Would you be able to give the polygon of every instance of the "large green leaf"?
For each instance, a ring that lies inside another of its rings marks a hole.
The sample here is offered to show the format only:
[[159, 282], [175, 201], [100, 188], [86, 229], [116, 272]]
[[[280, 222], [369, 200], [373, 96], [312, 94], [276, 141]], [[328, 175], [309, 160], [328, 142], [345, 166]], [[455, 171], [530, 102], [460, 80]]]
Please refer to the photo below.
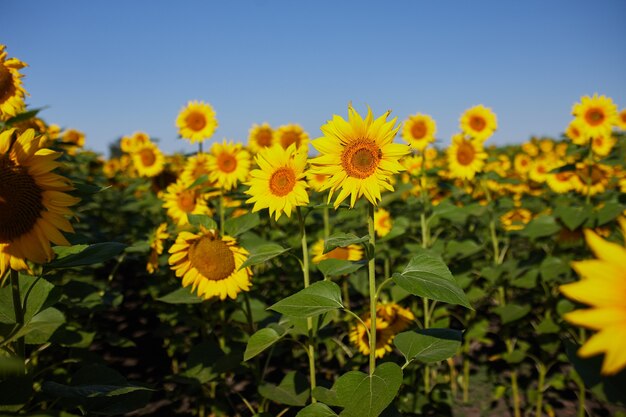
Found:
[[14, 338], [25, 336], [25, 342], [28, 344], [43, 344], [49, 341], [49, 339], [52, 335], [65, 321], [65, 315], [55, 308], [51, 307], [45, 309], [38, 313], [23, 327], [18, 332]]
[[301, 410], [297, 413], [296, 417], [335, 417], [338, 415], [326, 405], [322, 403], [318, 402], [319, 403], [314, 403], [309, 405]]
[[[20, 274], [18, 279], [20, 290], [21, 302], [23, 306], [24, 316], [24, 322], [28, 322], [33, 316], [39, 312], [44, 305], [49, 306], [59, 298], [53, 292], [55, 286], [42, 278], [38, 278], [23, 274]], [[0, 289], [0, 323], [12, 324], [16, 322], [13, 305], [12, 290], [10, 284]]]
[[328, 237], [324, 242], [324, 253], [327, 253], [338, 247], [345, 247], [349, 246], [353, 244], [357, 244], [364, 243], [369, 241], [369, 236], [358, 237], [354, 234], [340, 233], [336, 233]]
[[308, 382], [304, 376], [294, 371], [288, 372], [279, 385], [269, 384], [262, 384], [258, 389], [260, 395], [268, 399], [281, 404], [296, 406], [304, 406], [309, 398], [310, 391], [308, 387]]
[[54, 269], [75, 267], [96, 264], [106, 261], [122, 253], [126, 246], [124, 244], [116, 242], [106, 242], [89, 245], [74, 245], [79, 247], [79, 252], [70, 254], [66, 256], [61, 256], [46, 265], [46, 268], [54, 268]]
[[412, 258], [402, 273], [395, 273], [392, 278], [395, 283], [412, 294], [438, 301], [461, 305], [471, 309], [472, 308], [465, 294], [458, 284], [441, 258], [426, 251], [423, 251]]
[[251, 359], [261, 353], [282, 338], [286, 331], [282, 326], [276, 325], [275, 326], [261, 329], [255, 332], [248, 341], [244, 355], [244, 361]]
[[403, 375], [401, 368], [396, 364], [392, 362], [386, 362], [377, 367], [371, 376], [358, 371], [351, 371], [339, 377], [335, 384], [335, 387], [340, 404], [344, 409], [340, 416], [349, 417], [377, 417], [383, 412], [396, 396], [402, 383]]
[[240, 269], [259, 264], [263, 263], [271, 259], [287, 252], [291, 249], [289, 248], [284, 248], [277, 244], [273, 243], [269, 243], [258, 246], [251, 250], [249, 255], [245, 262], [241, 265]]
[[542, 215], [537, 217], [530, 222], [523, 231], [523, 234], [533, 239], [550, 236], [558, 232], [561, 228], [552, 216], [548, 215]]
[[343, 308], [341, 297], [341, 291], [338, 285], [330, 281], [319, 281], [293, 295], [286, 298], [276, 303], [269, 308], [282, 314], [295, 317], [309, 317], [314, 316], [336, 309]]
[[424, 363], [429, 363], [438, 362], [454, 356], [461, 344], [462, 340], [462, 334], [459, 330], [434, 328], [414, 331], [403, 332], [397, 335], [394, 340], [394, 344], [404, 356], [407, 362], [413, 360], [417, 360]]
[[591, 213], [590, 207], [568, 206], [564, 205], [560, 205], [556, 207], [554, 212], [555, 216], [559, 218], [565, 225], [568, 229], [573, 230], [577, 228], [583, 224], [587, 219]]
[[224, 228], [227, 234], [231, 236], [235, 237], [243, 233], [256, 227], [260, 224], [260, 218], [258, 213], [248, 213], [238, 217], [231, 218], [225, 221]]
[[348, 275], [356, 271], [366, 264], [362, 262], [355, 262], [347, 260], [337, 259], [324, 259], [317, 265], [319, 270], [322, 272], [325, 277], [332, 277], [337, 276]]
[[191, 291], [191, 287], [182, 287], [172, 292], [158, 298], [156, 300], [171, 304], [194, 304], [201, 303], [205, 301], [196, 294]]

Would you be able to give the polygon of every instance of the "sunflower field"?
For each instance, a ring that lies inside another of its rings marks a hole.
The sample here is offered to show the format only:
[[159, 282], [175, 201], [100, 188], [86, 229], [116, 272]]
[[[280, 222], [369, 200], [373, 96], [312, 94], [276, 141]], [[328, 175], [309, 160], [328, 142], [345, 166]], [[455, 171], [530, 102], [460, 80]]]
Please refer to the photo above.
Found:
[[182, 139], [198, 150], [188, 154], [165, 155], [147, 132], [131, 132], [112, 143], [108, 157], [84, 149], [84, 133], [45, 122], [38, 110], [24, 106], [23, 63], [0, 47], [0, 416], [113, 416], [284, 417], [509, 416], [626, 416], [626, 114], [607, 96], [592, 94], [573, 104], [571, 121], [561, 138], [532, 138], [521, 145], [491, 146], [488, 141], [499, 125], [494, 110], [479, 104], [460, 115], [459, 132], [448, 141], [435, 141], [438, 126], [430, 115], [418, 113], [403, 120], [348, 105], [347, 115], [332, 115], [313, 137], [296, 124], [252, 123], [247, 140], [208, 141], [219, 127], [215, 109], [205, 101], [191, 101], [172, 117]]

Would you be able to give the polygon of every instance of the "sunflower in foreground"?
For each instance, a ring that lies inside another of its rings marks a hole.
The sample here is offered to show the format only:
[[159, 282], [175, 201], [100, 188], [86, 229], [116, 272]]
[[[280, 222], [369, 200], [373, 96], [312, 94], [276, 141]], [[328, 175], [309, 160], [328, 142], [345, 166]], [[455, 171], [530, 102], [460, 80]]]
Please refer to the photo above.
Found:
[[186, 287], [191, 286], [193, 291], [197, 290], [198, 296], [207, 299], [218, 297], [223, 301], [227, 296], [235, 300], [239, 292], [250, 290], [252, 272], [250, 268], [240, 269], [249, 254], [246, 250], [238, 246], [234, 238], [227, 236], [219, 237], [216, 231], [201, 228], [200, 232], [195, 234], [190, 232], [184, 231], [179, 234], [174, 244], [169, 251], [170, 255], [169, 262], [171, 269], [175, 271], [176, 276], [182, 279], [182, 285]]
[[12, 117], [24, 110], [24, 97], [27, 93], [22, 86], [21, 78], [24, 76], [18, 71], [27, 66], [25, 63], [15, 58], [11, 58], [7, 59], [6, 45], [0, 44], [0, 118], [5, 117]]
[[419, 113], [408, 117], [410, 118], [405, 122], [402, 131], [402, 138], [413, 148], [421, 152], [431, 143], [435, 141], [436, 123], [429, 115]]
[[57, 245], [71, 245], [61, 232], [73, 233], [73, 228], [65, 216], [71, 216], [72, 212], [69, 207], [78, 203], [79, 199], [64, 193], [73, 189], [69, 179], [51, 172], [61, 165], [56, 160], [62, 154], [39, 146], [43, 137], [35, 137], [34, 130], [30, 129], [18, 136], [13, 128], [0, 133], [0, 279], [9, 268], [16, 270], [30, 270], [24, 261], [29, 260], [40, 264], [51, 261], [54, 256], [50, 243]]
[[216, 118], [216, 114], [212, 106], [207, 103], [195, 101], [190, 101], [185, 108], [182, 109], [177, 118], [176, 123], [181, 137], [187, 139], [192, 143], [201, 142], [211, 137], [218, 126], [218, 122]]
[[201, 194], [198, 187], [190, 187], [193, 182], [180, 179], [171, 185], [170, 183], [162, 197], [164, 201], [163, 207], [167, 210], [167, 215], [172, 218], [175, 223], [179, 226], [183, 226], [189, 224], [188, 214], [205, 215], [211, 215], [211, 209], [208, 207], [205, 196]]
[[296, 148], [294, 143], [285, 150], [280, 145], [260, 151], [255, 160], [260, 168], [250, 171], [251, 179], [247, 184], [250, 188], [245, 193], [251, 196], [245, 203], [254, 203], [252, 213], [267, 208], [269, 209], [270, 217], [274, 214], [277, 221], [284, 212], [289, 218], [294, 207], [305, 206], [310, 202], [306, 190], [307, 186], [304, 172], [307, 161], [306, 147]]
[[312, 173], [328, 175], [329, 179], [321, 190], [330, 189], [328, 201], [332, 200], [333, 194], [341, 188], [334, 203], [335, 209], [350, 195], [350, 207], [354, 207], [357, 199], [364, 195], [375, 206], [381, 199], [381, 191], [386, 190], [393, 191], [391, 176], [405, 169], [398, 161], [411, 150], [407, 145], [394, 144], [393, 140], [399, 129], [395, 118], [388, 122], [389, 111], [376, 119], [374, 119], [370, 108], [365, 120], [349, 105], [348, 112], [348, 121], [337, 115], [321, 127], [324, 136], [313, 141], [313, 146], [322, 154], [312, 160]]
[[489, 138], [494, 133], [497, 128], [497, 121], [495, 113], [490, 109], [481, 105], [479, 105], [466, 110], [460, 118], [460, 128], [465, 134], [475, 139], [483, 142]]
[[591, 97], [587, 96], [582, 97], [580, 103], [576, 103], [572, 109], [572, 113], [580, 123], [583, 129], [583, 137], [590, 138], [600, 135], [610, 134], [613, 125], [617, 124], [617, 107], [610, 98], [595, 94]]
[[237, 186], [238, 182], [242, 182], [246, 180], [250, 169], [250, 155], [248, 151], [243, 149], [241, 144], [233, 144], [233, 141], [227, 143], [225, 139], [222, 144], [218, 143], [214, 143], [212, 147], [208, 165], [210, 172], [209, 180], [217, 185], [216, 186], [228, 191]]
[[363, 249], [360, 245], [354, 244], [344, 247], [338, 247], [324, 254], [324, 239], [320, 239], [311, 246], [312, 257], [312, 262], [315, 264], [327, 259], [333, 259], [353, 261], [360, 261], [363, 257]]
[[253, 124], [249, 131], [248, 144], [249, 149], [254, 153], [256, 153], [263, 149], [271, 147], [274, 143], [274, 132], [271, 126], [267, 123], [260, 124], [262, 125]]
[[[609, 375], [614, 374], [626, 367], [626, 296], [626, 248], [604, 240], [591, 230], [584, 230], [587, 243], [598, 259], [572, 262], [572, 267], [581, 277], [580, 281], [560, 286], [560, 291], [567, 297], [580, 303], [587, 304], [590, 308], [576, 310], [566, 314], [563, 319], [573, 324], [598, 331], [579, 349], [578, 354], [582, 357], [590, 357], [601, 353], [605, 353], [601, 374]], [[621, 219], [620, 224], [626, 240], [626, 220]]]
[[460, 134], [453, 136], [451, 145], [447, 152], [449, 168], [451, 177], [465, 179], [473, 179], [477, 173], [482, 171], [487, 155], [483, 147], [482, 142], [475, 140], [467, 139]]
[[132, 154], [132, 158], [134, 166], [140, 176], [150, 178], [159, 175], [163, 170], [165, 161], [165, 157], [156, 145], [150, 142], [138, 146]]

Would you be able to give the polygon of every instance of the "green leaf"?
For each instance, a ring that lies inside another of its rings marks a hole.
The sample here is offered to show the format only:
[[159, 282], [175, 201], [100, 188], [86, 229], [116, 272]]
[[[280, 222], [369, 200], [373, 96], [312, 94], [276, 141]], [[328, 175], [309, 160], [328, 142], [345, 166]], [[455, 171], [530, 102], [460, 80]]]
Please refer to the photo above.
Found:
[[309, 405], [301, 410], [296, 414], [296, 417], [335, 417], [338, 415], [325, 404], [318, 402]]
[[451, 329], [439, 329], [434, 328], [406, 332], [398, 334], [394, 340], [394, 344], [404, 356], [407, 362], [415, 360], [425, 363], [439, 362], [455, 355], [461, 345], [462, 339], [462, 332]]
[[[282, 338], [286, 331], [286, 330], [279, 326], [274, 327], [276, 328], [264, 328], [257, 331], [252, 335], [248, 341], [244, 355], [244, 361], [251, 359], [270, 347]], [[278, 333], [282, 330], [282, 333]]]
[[402, 273], [395, 273], [392, 278], [395, 283], [412, 294], [438, 301], [461, 305], [471, 309], [472, 308], [465, 294], [456, 281], [443, 261], [438, 257], [425, 250], [412, 258]]
[[[28, 323], [34, 315], [38, 313], [44, 305], [50, 305], [58, 299], [51, 293], [55, 287], [43, 278], [38, 278], [23, 274], [20, 274], [18, 280], [20, 288], [20, 293], [24, 314], [24, 322]], [[12, 291], [11, 287], [8, 285], [0, 289], [0, 323], [12, 324], [16, 323], [13, 304]]]
[[317, 400], [322, 402], [331, 406], [340, 406], [339, 399], [338, 401], [337, 393], [335, 389], [330, 389], [320, 386], [316, 386], [313, 391], [313, 395]]
[[206, 342], [194, 346], [190, 351], [187, 361], [187, 368], [180, 376], [193, 379], [199, 383], [204, 384], [218, 377], [219, 373], [216, 365], [224, 361], [224, 353], [216, 343]]
[[196, 227], [203, 227], [209, 229], [217, 230], [218, 226], [214, 219], [206, 215], [200, 214], [187, 214], [187, 217], [190, 224]]
[[340, 404], [344, 409], [340, 416], [345, 417], [376, 417], [380, 415], [395, 398], [402, 383], [403, 375], [401, 368], [396, 364], [392, 362], [387, 362], [378, 366], [371, 376], [358, 371], [352, 371], [345, 374], [338, 378], [335, 384], [335, 387]]
[[289, 371], [278, 386], [273, 384], [264, 384], [258, 387], [258, 391], [261, 396], [275, 402], [282, 404], [296, 406], [304, 406], [306, 403], [310, 392], [307, 379], [303, 376], [295, 371]]
[[62, 268], [66, 268], [89, 265], [100, 263], [108, 260], [122, 253], [126, 246], [125, 244], [114, 242], [106, 242], [89, 245], [78, 245], [83, 248], [77, 253], [70, 254], [66, 256], [58, 258], [47, 264], [45, 268], [53, 268], [57, 269]]
[[556, 207], [554, 214], [557, 217], [563, 222], [568, 229], [573, 230], [577, 228], [582, 225], [591, 213], [588, 207], [569, 206], [561, 205]]
[[536, 328], [535, 330], [539, 335], [546, 334], [554, 334], [559, 332], [560, 328], [553, 320], [550, 314], [547, 314], [544, 318]]
[[527, 236], [533, 239], [550, 236], [558, 232], [561, 228], [552, 216], [548, 215], [541, 215], [532, 220], [525, 228], [522, 233]]
[[624, 206], [618, 203], [613, 201], [605, 202], [605, 205], [599, 210], [597, 214], [598, 222], [598, 226], [603, 225], [617, 218], [624, 210]]
[[452, 259], [456, 258], [461, 259], [468, 257], [481, 251], [483, 247], [472, 240], [464, 240], [462, 241], [450, 240], [446, 246], [446, 250], [445, 254], [448, 258]]
[[337, 259], [324, 259], [317, 265], [319, 270], [322, 272], [325, 277], [332, 277], [337, 276], [348, 275], [356, 271], [366, 264], [362, 262], [355, 262], [347, 260]]
[[291, 249], [289, 248], [284, 248], [280, 245], [273, 243], [258, 246], [250, 251], [250, 254], [246, 260], [241, 266], [240, 269], [248, 267], [266, 262], [271, 259], [287, 252]]
[[524, 317], [531, 311], [531, 307], [527, 305], [507, 304], [507, 305], [494, 308], [494, 312], [500, 316], [503, 325], [516, 321]]
[[324, 253], [327, 253], [338, 247], [345, 247], [349, 246], [353, 244], [359, 244], [364, 243], [369, 241], [369, 236], [358, 237], [353, 234], [340, 233], [336, 233], [327, 238], [324, 243]]
[[268, 308], [284, 315], [296, 317], [309, 317], [314, 316], [336, 309], [343, 308], [341, 297], [341, 291], [338, 285], [330, 281], [319, 281], [293, 295], [286, 298]]
[[43, 344], [47, 342], [52, 335], [65, 321], [64, 315], [57, 309], [50, 307], [36, 314], [15, 336], [16, 339], [25, 335], [25, 343], [30, 344]]
[[561, 275], [565, 275], [570, 272], [570, 268], [569, 264], [560, 257], [556, 257], [548, 256], [542, 262], [540, 266], [540, 272], [544, 281], [548, 282], [557, 279]]
[[245, 232], [256, 227], [260, 224], [260, 218], [258, 213], [247, 213], [247, 214], [237, 217], [229, 219], [225, 221], [224, 228], [227, 234], [233, 237], [240, 235]]
[[202, 303], [204, 300], [194, 293], [191, 292], [191, 287], [182, 287], [174, 291], [158, 298], [156, 300], [171, 304], [193, 304]]

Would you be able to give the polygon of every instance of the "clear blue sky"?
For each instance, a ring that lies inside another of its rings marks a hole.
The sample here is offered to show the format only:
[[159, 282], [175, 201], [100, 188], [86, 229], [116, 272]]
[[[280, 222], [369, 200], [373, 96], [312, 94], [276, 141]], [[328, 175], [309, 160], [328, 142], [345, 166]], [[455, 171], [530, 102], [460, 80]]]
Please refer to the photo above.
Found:
[[102, 152], [119, 136], [142, 130], [157, 138], [165, 151], [194, 151], [195, 147], [177, 139], [175, 117], [189, 99], [205, 100], [215, 107], [220, 125], [212, 140], [230, 139], [245, 141], [251, 123], [268, 121], [273, 126], [293, 122], [300, 123], [313, 138], [320, 135], [319, 127], [335, 113], [346, 116], [349, 100], [361, 111], [369, 104], [377, 114], [389, 109], [401, 120], [418, 111], [432, 115], [438, 124], [438, 138], [446, 145], [458, 128], [458, 118], [464, 109], [480, 103], [490, 107], [498, 114], [499, 128], [490, 143], [522, 142], [532, 135], [560, 135], [569, 121], [571, 106], [583, 95], [597, 93], [610, 95], [620, 108], [626, 107], [626, 1], [500, 1], [268, 1], [65, 1], [0, 0], [0, 43], [7, 44], [9, 54], [29, 63], [24, 81], [31, 107], [50, 106], [41, 115], [49, 122], [79, 129], [87, 133], [87, 147]]

